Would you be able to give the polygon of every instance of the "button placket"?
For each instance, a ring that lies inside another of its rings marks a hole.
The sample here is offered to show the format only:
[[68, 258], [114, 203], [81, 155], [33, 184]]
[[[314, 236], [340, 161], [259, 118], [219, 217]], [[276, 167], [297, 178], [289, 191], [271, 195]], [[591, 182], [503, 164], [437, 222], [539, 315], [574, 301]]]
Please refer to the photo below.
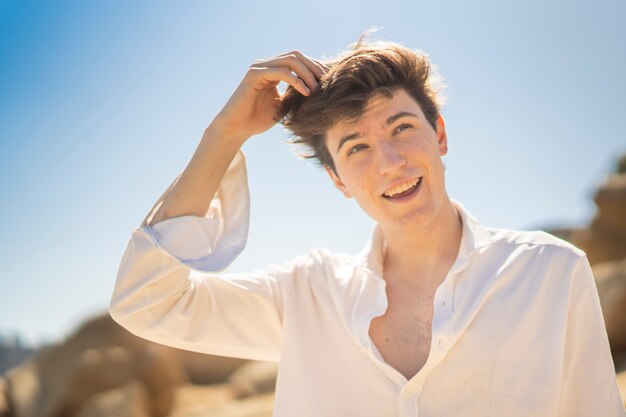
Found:
[[454, 285], [454, 277], [449, 274], [444, 281], [443, 285], [437, 290], [435, 303], [436, 303], [435, 315], [433, 319], [433, 331], [432, 336], [433, 350], [430, 352], [434, 354], [432, 364], [437, 364], [448, 347], [448, 340], [451, 335], [452, 329], [452, 297]]
[[404, 417], [416, 417], [419, 413], [417, 407], [417, 403], [416, 396], [419, 395], [420, 390], [410, 385], [405, 385], [405, 386], [400, 393], [399, 398], [399, 416]]

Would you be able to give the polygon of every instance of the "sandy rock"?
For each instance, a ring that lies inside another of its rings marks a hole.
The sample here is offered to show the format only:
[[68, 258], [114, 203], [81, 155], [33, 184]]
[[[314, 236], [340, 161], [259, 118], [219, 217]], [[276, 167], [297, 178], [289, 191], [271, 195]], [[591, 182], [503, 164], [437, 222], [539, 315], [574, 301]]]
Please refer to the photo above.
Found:
[[617, 380], [617, 384], [622, 398], [624, 402], [625, 408], [626, 406], [626, 371], [622, 371], [616, 375]]
[[67, 411], [62, 414], [79, 408], [80, 404], [95, 394], [112, 388], [121, 386], [134, 379], [141, 381], [150, 398], [149, 407], [150, 414], [154, 416], [165, 416], [171, 409], [175, 389], [186, 381], [186, 376], [178, 361], [176, 354], [171, 350], [158, 345], [146, 344], [140, 351], [134, 352], [128, 348], [120, 346], [96, 348], [89, 349], [81, 354], [68, 386], [67, 394], [64, 399], [64, 406]]
[[150, 406], [151, 396], [145, 386], [140, 381], [132, 381], [120, 387], [104, 391], [93, 396], [83, 404], [75, 415], [75, 417], [150, 417]]
[[122, 386], [132, 380], [141, 381], [151, 398], [151, 415], [158, 417], [166, 415], [171, 410], [175, 390], [182, 384], [188, 382], [199, 384], [220, 383], [225, 381], [247, 360], [207, 355], [175, 349], [147, 341], [131, 334], [116, 323], [106, 313], [87, 321], [63, 343], [43, 349], [32, 358], [6, 374], [9, 381], [8, 396], [15, 409], [15, 417], [66, 417], [78, 410], [89, 398], [100, 392]]
[[163, 416], [170, 410], [174, 389], [185, 380], [185, 375], [176, 361], [171, 359], [171, 354], [164, 348], [157, 345], [152, 345], [132, 335], [117, 325], [106, 315], [88, 321], [63, 343], [44, 349], [33, 358], [22, 365], [10, 371], [7, 375], [9, 383], [9, 397], [14, 408], [15, 417], [63, 417], [71, 415], [89, 398], [99, 392], [121, 386], [133, 379], [142, 380], [149, 392], [155, 398], [151, 403], [153, 416]]
[[586, 253], [590, 263], [594, 265], [602, 262], [620, 260], [626, 257], [626, 240], [617, 235], [605, 232], [601, 229], [579, 228], [571, 229], [549, 229], [548, 232], [571, 243], [582, 250]]
[[6, 380], [0, 376], [0, 417], [6, 417], [10, 416], [10, 405], [8, 399], [8, 389]]
[[626, 240], [626, 174], [616, 174], [608, 177], [604, 183], [600, 185], [595, 194], [594, 198], [598, 211], [592, 223], [591, 229], [601, 231], [621, 239]]
[[201, 415], [201, 413], [220, 408], [229, 403], [236, 400], [233, 390], [229, 384], [199, 385], [187, 384], [178, 388], [175, 394], [175, 398], [171, 413], [168, 417], [197, 413]]
[[237, 358], [231, 358], [204, 354], [181, 350], [176, 350], [181, 365], [187, 373], [189, 381], [195, 384], [204, 385], [208, 384], [223, 383], [241, 366], [249, 362], [248, 360]]
[[620, 260], [626, 257], [626, 175], [624, 171], [626, 164], [626, 153], [620, 159], [616, 173], [608, 176], [604, 182], [598, 187], [594, 195], [594, 201], [597, 207], [596, 213], [589, 227], [569, 229], [554, 229], [549, 232], [572, 243], [587, 253], [588, 259], [592, 265], [602, 262]]
[[[274, 394], [267, 394], [250, 397], [245, 399], [232, 402], [212, 412], [207, 413], [203, 415], [192, 415], [195, 417], [271, 417], [273, 412], [274, 398]], [[187, 417], [192, 417], [192, 416], [184, 416]]]
[[599, 294], [608, 335], [614, 357], [626, 352], [626, 259], [620, 261], [606, 262], [594, 265], [593, 270]]
[[[46, 417], [46, 414], [40, 414], [40, 411], [46, 406], [41, 404], [40, 393], [42, 389], [35, 362], [30, 360], [7, 373], [5, 390], [7, 401], [11, 408], [11, 417], [24, 417], [41, 415]], [[56, 395], [54, 387], [50, 387], [51, 395]]]
[[275, 388], [278, 367], [278, 363], [274, 362], [250, 362], [242, 366], [236, 371], [232, 375], [228, 380], [236, 396], [240, 398], [273, 392]]
[[172, 413], [167, 417], [271, 417], [273, 408], [274, 397], [273, 393], [255, 396], [240, 400], [236, 399], [231, 387], [227, 384], [218, 384], [220, 385], [203, 386], [189, 385], [181, 386], [176, 393], [175, 402]]

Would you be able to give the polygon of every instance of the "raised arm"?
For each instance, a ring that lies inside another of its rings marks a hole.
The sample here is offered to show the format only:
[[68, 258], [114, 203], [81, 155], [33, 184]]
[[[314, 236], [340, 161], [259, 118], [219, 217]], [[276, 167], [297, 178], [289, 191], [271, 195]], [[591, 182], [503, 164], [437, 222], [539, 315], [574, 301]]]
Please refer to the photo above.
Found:
[[302, 94], [307, 95], [316, 88], [319, 79], [327, 69], [325, 65], [304, 55], [299, 50], [264, 60], [260, 60], [251, 65], [242, 81], [224, 107], [206, 129], [193, 156], [179, 178], [163, 196], [157, 211], [145, 220], [145, 224], [152, 225], [170, 218], [187, 215], [204, 216], [228, 168], [242, 145], [252, 136], [266, 131], [277, 122], [276, 115], [282, 98], [277, 88], [278, 84], [282, 81], [292, 86]]
[[282, 282], [297, 275], [297, 265], [247, 274], [220, 274], [245, 246], [249, 205], [244, 160], [236, 156], [242, 144], [249, 138], [270, 128], [276, 121], [276, 114], [282, 98], [276, 87], [280, 81], [285, 81], [305, 95], [314, 88], [325, 67], [297, 51], [254, 63], [231, 98], [206, 130], [196, 151], [183, 173], [162, 196], [141, 226], [134, 230], [121, 262], [110, 306], [110, 314], [121, 325], [138, 336], [163, 344], [204, 353], [276, 361], [280, 353], [282, 330]]

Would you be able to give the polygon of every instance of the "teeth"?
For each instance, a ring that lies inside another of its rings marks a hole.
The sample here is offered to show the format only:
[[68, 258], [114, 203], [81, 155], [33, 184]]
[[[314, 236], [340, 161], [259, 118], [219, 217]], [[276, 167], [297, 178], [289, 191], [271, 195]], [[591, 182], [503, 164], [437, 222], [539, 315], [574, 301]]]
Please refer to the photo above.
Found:
[[403, 192], [408, 190], [414, 187], [420, 182], [421, 178], [418, 178], [413, 181], [402, 184], [398, 186], [392, 188], [384, 193], [383, 195], [387, 197], [392, 197]]

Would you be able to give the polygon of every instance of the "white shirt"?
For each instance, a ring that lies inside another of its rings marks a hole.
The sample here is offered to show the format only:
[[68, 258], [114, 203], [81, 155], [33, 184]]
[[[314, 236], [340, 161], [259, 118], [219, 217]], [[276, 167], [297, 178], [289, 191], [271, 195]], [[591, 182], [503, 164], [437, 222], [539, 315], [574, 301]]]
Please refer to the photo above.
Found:
[[366, 249], [356, 257], [317, 249], [290, 262], [248, 274], [219, 273], [242, 251], [247, 239], [249, 203], [245, 163], [241, 152], [231, 165], [206, 217], [183, 216], [134, 230], [120, 266], [110, 309], [113, 319], [136, 335], [165, 345], [210, 354], [280, 362], [274, 413], [278, 417], [389, 417], [393, 416], [452, 417], [573, 417], [626, 417], [619, 393], [595, 283], [584, 252], [545, 233], [486, 229], [456, 201], [463, 220], [463, 235], [458, 258], [435, 294], [431, 349], [425, 366], [409, 380], [385, 362], [368, 334], [370, 321], [386, 312], [387, 302], [382, 270], [385, 242], [378, 227]]

